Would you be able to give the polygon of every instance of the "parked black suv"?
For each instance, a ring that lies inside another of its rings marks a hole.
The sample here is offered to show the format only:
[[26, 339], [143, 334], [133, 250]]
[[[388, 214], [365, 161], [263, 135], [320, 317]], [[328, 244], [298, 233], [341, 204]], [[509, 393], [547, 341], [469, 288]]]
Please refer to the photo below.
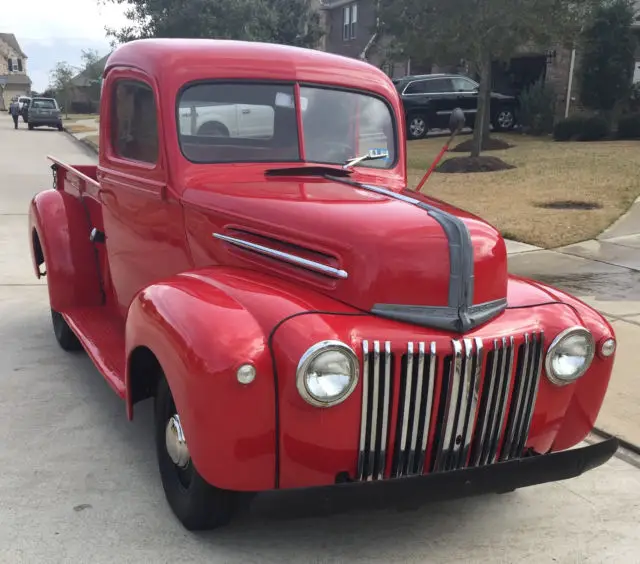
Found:
[[[450, 116], [454, 108], [459, 107], [463, 110], [467, 118], [467, 126], [473, 128], [477, 109], [478, 83], [463, 75], [449, 74], [429, 74], [402, 77], [393, 81], [402, 99], [407, 123], [407, 135], [409, 139], [423, 138], [430, 129], [447, 129]], [[495, 130], [510, 130], [515, 126], [517, 102], [516, 97], [491, 92], [491, 113], [490, 120]]]

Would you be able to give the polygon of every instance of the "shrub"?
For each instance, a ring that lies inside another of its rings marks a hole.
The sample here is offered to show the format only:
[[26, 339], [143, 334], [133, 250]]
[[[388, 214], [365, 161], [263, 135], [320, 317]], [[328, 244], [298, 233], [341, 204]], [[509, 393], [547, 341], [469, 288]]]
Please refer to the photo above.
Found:
[[578, 114], [557, 122], [554, 127], [554, 139], [557, 141], [569, 141], [573, 140], [582, 141], [595, 141], [603, 139], [609, 134], [609, 128], [607, 120], [603, 117], [598, 115], [580, 115]]
[[519, 120], [523, 128], [523, 132], [534, 135], [544, 135], [552, 132], [554, 128], [554, 117], [556, 102], [556, 97], [552, 89], [546, 85], [544, 81], [540, 79], [522, 92], [519, 98]]
[[582, 116], [576, 115], [561, 120], [556, 123], [554, 127], [553, 136], [556, 141], [569, 141], [577, 137], [581, 130], [584, 119]]
[[624, 115], [619, 119], [617, 127], [617, 137], [620, 139], [640, 139], [640, 113], [630, 114]]
[[578, 141], [595, 141], [603, 139], [609, 135], [609, 125], [607, 121], [604, 117], [598, 115], [594, 115], [585, 118], [581, 125], [581, 129], [577, 138]]

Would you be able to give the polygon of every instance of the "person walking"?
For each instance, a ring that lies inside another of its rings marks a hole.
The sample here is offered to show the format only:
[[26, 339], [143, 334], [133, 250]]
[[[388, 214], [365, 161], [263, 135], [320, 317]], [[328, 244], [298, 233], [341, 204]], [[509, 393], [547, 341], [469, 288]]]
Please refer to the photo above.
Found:
[[18, 121], [20, 113], [20, 110], [17, 98], [11, 100], [11, 102], [9, 108], [9, 112], [11, 115], [14, 122], [14, 129], [18, 129]]

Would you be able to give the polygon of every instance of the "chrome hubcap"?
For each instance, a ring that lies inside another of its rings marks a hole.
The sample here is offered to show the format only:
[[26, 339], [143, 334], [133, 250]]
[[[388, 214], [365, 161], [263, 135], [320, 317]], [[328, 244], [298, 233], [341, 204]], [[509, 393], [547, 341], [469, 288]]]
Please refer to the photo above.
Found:
[[416, 136], [422, 135], [425, 129], [425, 124], [424, 120], [415, 118], [411, 121], [410, 126], [410, 130], [413, 135]]
[[501, 112], [499, 115], [498, 119], [498, 123], [499, 123], [501, 127], [506, 128], [510, 127], [513, 121], [513, 117], [511, 113], [509, 112]]
[[169, 420], [166, 427], [165, 440], [166, 438], [166, 448], [169, 456], [175, 465], [182, 469], [186, 468], [190, 461], [190, 456], [182, 427], [180, 421], [179, 415], [175, 414]]

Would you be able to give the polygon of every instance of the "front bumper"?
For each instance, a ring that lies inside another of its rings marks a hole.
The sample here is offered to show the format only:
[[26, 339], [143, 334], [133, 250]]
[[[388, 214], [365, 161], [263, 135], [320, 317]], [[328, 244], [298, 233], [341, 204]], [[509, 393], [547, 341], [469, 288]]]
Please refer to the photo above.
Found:
[[330, 486], [310, 488], [318, 493], [332, 489], [341, 490], [339, 494], [343, 501], [358, 502], [358, 498], [367, 503], [371, 502], [373, 497], [380, 495], [382, 499], [410, 497], [414, 502], [423, 501], [439, 501], [489, 493], [503, 493], [529, 486], [568, 479], [578, 476], [607, 462], [615, 453], [619, 445], [617, 438], [610, 438], [592, 445], [549, 454], [533, 456], [479, 467], [467, 468], [460, 470], [370, 482], [345, 482]]

